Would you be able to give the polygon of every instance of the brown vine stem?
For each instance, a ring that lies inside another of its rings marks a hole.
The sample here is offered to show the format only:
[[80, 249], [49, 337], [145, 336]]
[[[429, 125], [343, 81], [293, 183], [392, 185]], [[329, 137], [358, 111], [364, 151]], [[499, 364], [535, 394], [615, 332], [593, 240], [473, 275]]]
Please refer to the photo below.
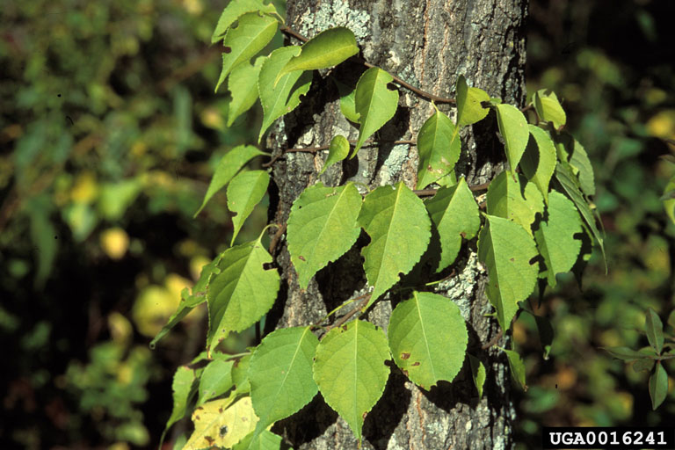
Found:
[[[323, 146], [303, 148], [293, 148], [282, 151], [282, 153], [272, 158], [269, 162], [262, 164], [262, 168], [268, 168], [272, 166], [276, 161], [282, 158], [285, 154], [298, 152], [315, 153], [319, 151], [330, 149], [330, 145], [323, 145]], [[391, 141], [381, 140], [383, 141], [372, 141], [364, 143], [362, 147], [371, 147], [377, 145], [381, 143], [386, 143], [396, 145], [416, 145], [416, 141], [409, 140]], [[351, 144], [355, 144], [358, 140], [349, 140], [348, 142]]]
[[358, 313], [361, 312], [362, 308], [366, 305], [372, 294], [365, 294], [357, 298], [362, 298], [361, 302], [352, 310], [346, 314], [334, 323], [326, 328], [326, 332], [327, 332], [334, 328], [342, 326], [345, 323], [351, 318]]
[[273, 237], [270, 243], [269, 250], [270, 255], [274, 255], [279, 240], [285, 231], [286, 229], [286, 223], [282, 223], [281, 225], [277, 225], [277, 231]]
[[[429, 93], [413, 86], [393, 74], [390, 74], [396, 83], [422, 97], [430, 100], [436, 103], [441, 103], [456, 104], [456, 100], [454, 99], [442, 97]], [[284, 33], [298, 40], [306, 43], [310, 40], [286, 25], [284, 25], [279, 29]], [[376, 68], [378, 67], [366, 61], [359, 57], [355, 57], [355, 59], [368, 68]]]

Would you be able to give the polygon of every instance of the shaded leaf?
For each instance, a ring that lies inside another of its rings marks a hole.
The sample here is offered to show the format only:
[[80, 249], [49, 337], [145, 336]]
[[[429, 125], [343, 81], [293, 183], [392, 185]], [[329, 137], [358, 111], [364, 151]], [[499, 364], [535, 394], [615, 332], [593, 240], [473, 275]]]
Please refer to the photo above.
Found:
[[317, 70], [332, 67], [337, 65], [359, 52], [359, 50], [353, 33], [350, 29], [343, 27], [337, 27], [323, 31], [303, 45], [301, 53], [292, 59], [282, 68], [277, 76], [276, 82], [285, 74], [299, 70]]
[[472, 87], [468, 87], [466, 80], [463, 75], [459, 75], [456, 85], [457, 117], [457, 127], [467, 126], [477, 122], [485, 118], [489, 112], [488, 108], [483, 107], [481, 103], [490, 101], [490, 96], [484, 91], [480, 89]]
[[231, 0], [222, 12], [212, 36], [211, 43], [215, 43], [223, 39], [224, 36], [230, 27], [238, 18], [247, 13], [259, 11], [263, 13], [274, 13], [276, 10], [273, 4], [264, 5], [262, 0]]
[[203, 404], [209, 400], [227, 393], [233, 387], [232, 374], [231, 374], [234, 363], [233, 361], [227, 361], [220, 359], [213, 359], [204, 369], [200, 378], [199, 385], [199, 394], [197, 402], [198, 406]]
[[248, 375], [248, 371], [250, 364], [251, 356], [250, 354], [244, 356], [236, 362], [232, 370], [232, 378], [233, 382], [236, 387], [236, 392], [240, 395], [245, 394], [250, 392], [251, 388], [249, 379]]
[[265, 132], [275, 120], [290, 112], [300, 104], [300, 97], [308, 92], [312, 82], [312, 72], [294, 71], [283, 76], [275, 83], [277, 75], [282, 67], [294, 56], [301, 52], [299, 47], [288, 46], [274, 50], [263, 64], [258, 81], [258, 87], [264, 115], [259, 137], [259, 143]]
[[479, 398], [482, 398], [484, 384], [486, 379], [486, 370], [484, 364], [477, 358], [470, 354], [468, 354], [471, 368], [472, 372], [472, 376], [473, 380], [478, 392]]
[[560, 273], [568, 273], [574, 265], [581, 249], [581, 240], [575, 239], [575, 235], [582, 232], [581, 219], [575, 205], [566, 196], [554, 190], [550, 194], [546, 220], [541, 221], [538, 229], [534, 234], [538, 249], [543, 258], [546, 265], [546, 276], [550, 286], [556, 286], [556, 275]]
[[525, 300], [532, 292], [537, 279], [537, 268], [529, 262], [538, 254], [533, 240], [521, 226], [508, 220], [494, 216], [486, 215], [487, 220], [480, 233], [478, 245], [478, 254], [480, 262], [487, 267], [489, 279], [486, 291], [490, 301], [497, 311], [497, 317], [503, 330], [508, 330], [512, 319], [518, 309], [518, 302]]
[[514, 106], [507, 104], [500, 104], [495, 106], [497, 113], [497, 120], [500, 133], [503, 138], [506, 151], [507, 160], [512, 171], [515, 171], [526, 148], [529, 138], [529, 129], [526, 118], [520, 110]]
[[358, 222], [370, 236], [371, 241], [361, 252], [365, 260], [364, 267], [368, 283], [374, 287], [369, 305], [399, 281], [399, 274], [407, 274], [420, 259], [426, 249], [430, 239], [430, 220], [423, 203], [414, 193], [401, 182], [394, 186], [381, 186], [367, 195], [358, 218]]
[[389, 368], [384, 364], [390, 357], [387, 339], [381, 329], [365, 321], [356, 320], [344, 325], [330, 330], [322, 340], [317, 348], [314, 365], [314, 378], [327, 404], [339, 414], [348, 424], [358, 440], [361, 441], [361, 430], [366, 415], [382, 396], [389, 374]]
[[519, 224], [532, 236], [532, 230], [531, 226], [535, 220], [536, 214], [544, 212], [544, 206], [543, 197], [533, 183], [528, 183], [526, 179], [521, 175], [514, 174], [510, 170], [506, 170], [493, 179], [489, 186], [486, 197], [487, 205], [486, 209], [488, 214], [508, 219]]
[[331, 262], [336, 260], [351, 248], [361, 233], [356, 221], [361, 210], [362, 198], [355, 186], [350, 182], [343, 187], [326, 187], [322, 183], [318, 183], [304, 190], [292, 206], [287, 229], [288, 248], [292, 262], [298, 273], [298, 283], [305, 290], [314, 274]]
[[264, 57], [258, 57], [253, 66], [248, 62], [243, 62], [234, 67], [228, 81], [228, 89], [232, 98], [229, 104], [227, 126], [230, 127], [239, 116], [250, 109], [255, 103], [259, 95], [257, 82], [262, 65], [265, 59]]
[[653, 410], [656, 410], [664, 401], [668, 393], [669, 382], [667, 373], [660, 361], [656, 363], [654, 371], [649, 380], [649, 392], [652, 403]]
[[221, 272], [212, 279], [210, 288], [207, 293], [207, 298], [209, 310], [209, 327], [207, 343], [207, 351], [211, 352], [214, 347], [231, 332], [237, 332], [242, 331], [257, 322], [273, 306], [280, 283], [279, 273], [273, 269], [265, 270], [264, 265], [272, 262], [272, 258], [259, 240], [230, 248], [225, 251], [218, 266]]
[[670, 327], [675, 328], [675, 310], [673, 310], [670, 314], [667, 321], [668, 325], [670, 325]]
[[350, 121], [354, 123], [359, 123], [359, 115], [356, 111], [355, 97], [356, 91], [355, 87], [348, 86], [332, 78], [336, 86], [337, 86], [340, 98], [340, 109], [343, 115]]
[[245, 165], [252, 159], [257, 156], [266, 156], [267, 154], [252, 146], [248, 146], [241, 145], [230, 150], [220, 161], [212, 178], [202, 204], [193, 217], [196, 217], [215, 193], [225, 186], [237, 173]]
[[461, 145], [458, 134], [452, 121], [443, 113], [438, 110], [424, 123], [419, 132], [417, 142], [419, 154], [418, 176], [417, 189], [421, 189], [443, 177], [452, 171], [460, 155]]
[[646, 320], [645, 327], [648, 340], [651, 346], [656, 352], [659, 355], [663, 349], [664, 342], [663, 325], [657, 313], [651, 308], [649, 308], [646, 314]]
[[633, 363], [633, 368], [635, 372], [643, 372], [650, 371], [654, 368], [655, 362], [653, 359], [649, 358], [642, 358], [644, 359], [639, 359]]
[[266, 171], [258, 170], [253, 171], [244, 171], [235, 176], [227, 187], [227, 201], [229, 210], [236, 214], [232, 218], [234, 228], [232, 240], [230, 245], [232, 246], [245, 221], [251, 213], [256, 205], [261, 201], [267, 191], [269, 183], [269, 176]]
[[451, 382], [459, 372], [464, 361], [468, 339], [466, 325], [458, 306], [449, 299], [440, 295], [426, 292], [413, 292], [413, 297], [398, 304], [391, 315], [388, 330], [389, 345], [395, 362], [412, 381], [427, 391], [441, 380]]
[[675, 177], [673, 177], [666, 186], [664, 190], [664, 196], [667, 196], [667, 198], [662, 198], [664, 208], [671, 222], [675, 224]]
[[586, 195], [589, 196], [595, 195], [595, 183], [593, 167], [585, 149], [578, 141], [574, 140], [574, 148], [568, 163], [578, 172], [577, 175], [582, 192]]
[[511, 370], [511, 374], [514, 380], [522, 387], [526, 393], [528, 389], [526, 382], [526, 373], [524, 363], [519, 353], [515, 351], [504, 349], [505, 354], [506, 353], [509, 364]]
[[542, 346], [543, 350], [543, 356], [544, 360], [548, 360], [552, 345], [554, 336], [554, 331], [550, 321], [547, 318], [533, 314], [535, 319], [539, 336], [540, 342]]
[[533, 101], [536, 111], [540, 119], [546, 122], [552, 122], [555, 128], [557, 129], [566, 124], [566, 115], [554, 91], [546, 89], [541, 89], [534, 94]]
[[606, 351], [613, 357], [625, 361], [635, 361], [643, 357], [644, 355], [637, 351], [631, 349], [627, 347], [612, 347], [610, 348], [602, 348]]
[[546, 203], [548, 203], [549, 184], [555, 170], [557, 159], [555, 146], [549, 134], [544, 130], [533, 125], [529, 125], [529, 130], [531, 137], [529, 141], [520, 163], [523, 174], [538, 187]]
[[320, 176], [332, 165], [336, 163], [345, 159], [349, 155], [350, 147], [348, 140], [344, 136], [340, 135], [336, 135], [331, 141], [329, 149], [329, 153], [326, 161], [322, 169], [319, 174]]
[[355, 110], [359, 117], [360, 131], [358, 140], [355, 148], [352, 154], [352, 158], [359, 151], [364, 142], [390, 120], [395, 115], [398, 103], [399, 95], [397, 90], [390, 90], [387, 85], [393, 81], [393, 77], [385, 71], [378, 68], [371, 68], [362, 74], [357, 84], [355, 96]]
[[250, 12], [239, 17], [237, 27], [228, 29], [223, 41], [225, 49], [222, 55], [223, 64], [220, 76], [214, 92], [217, 92], [220, 86], [226, 79], [234, 67], [243, 62], [247, 62], [267, 45], [271, 41], [275, 34], [277, 29], [278, 23], [275, 18], [265, 15], [261, 16], [258, 12]]
[[309, 327], [294, 327], [276, 330], [264, 338], [251, 357], [249, 375], [251, 387], [251, 397], [256, 414], [260, 419], [255, 430], [253, 441], [257, 441], [258, 436], [270, 425], [295, 413], [311, 401], [319, 390], [313, 379], [313, 361], [319, 341], [312, 333]]
[[479, 208], [464, 178], [462, 178], [455, 186], [439, 189], [435, 196], [425, 202], [426, 207], [439, 235], [441, 247], [441, 257], [436, 273], [442, 271], [454, 262], [460, 250], [462, 239], [471, 240], [476, 234], [480, 226]]
[[190, 397], [193, 392], [193, 385], [196, 377], [193, 370], [186, 366], [180, 366], [176, 371], [174, 375], [172, 386], [173, 406], [171, 414], [162, 433], [160, 441], [161, 446], [167, 432], [171, 426], [183, 418], [186, 414]]

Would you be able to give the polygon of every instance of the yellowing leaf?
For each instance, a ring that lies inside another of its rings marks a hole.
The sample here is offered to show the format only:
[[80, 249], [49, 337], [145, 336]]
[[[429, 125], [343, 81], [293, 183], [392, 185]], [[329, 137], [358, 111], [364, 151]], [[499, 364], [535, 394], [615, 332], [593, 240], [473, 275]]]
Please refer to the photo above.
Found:
[[250, 397], [244, 397], [232, 403], [235, 397], [234, 393], [226, 399], [212, 401], [196, 408], [192, 416], [192, 420], [195, 426], [195, 430], [183, 449], [184, 450], [198, 450], [207, 449], [215, 446], [220, 447], [230, 448], [236, 444], [255, 429], [258, 418], [255, 414], [252, 406]]
[[123, 229], [117, 227], [115, 228], [110, 228], [102, 232], [100, 237], [101, 241], [101, 245], [104, 251], [111, 259], [118, 260], [122, 258], [125, 255], [129, 245], [129, 238], [127, 234]]

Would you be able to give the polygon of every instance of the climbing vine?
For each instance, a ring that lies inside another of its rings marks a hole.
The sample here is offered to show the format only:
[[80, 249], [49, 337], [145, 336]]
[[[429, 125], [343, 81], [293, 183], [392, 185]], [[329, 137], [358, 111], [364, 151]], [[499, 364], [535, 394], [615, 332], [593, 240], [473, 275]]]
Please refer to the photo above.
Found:
[[[345, 27], [330, 28], [309, 39], [288, 28], [273, 6], [258, 0], [232, 0], [224, 10], [211, 40], [223, 45], [223, 68], [215, 90], [225, 85], [230, 94], [228, 125], [260, 101], [263, 117], [258, 144], [275, 121], [297, 108], [313, 83], [313, 71], [332, 68], [351, 58], [367, 67], [354, 87], [337, 78], [341, 113], [360, 130], [356, 142], [336, 134], [325, 147], [287, 149], [275, 155], [249, 144], [228, 151], [217, 167], [199, 211], [222, 189], [227, 188], [227, 207], [234, 215], [232, 245], [205, 267], [193, 290], [184, 290], [178, 310], [152, 342], [152, 346], [195, 307], [207, 302], [209, 322], [205, 353], [176, 372], [173, 385], [174, 407], [166, 429], [190, 413], [196, 427], [183, 448], [281, 448], [281, 438], [268, 430], [275, 422], [293, 415], [319, 394], [347, 423], [360, 442], [364, 419], [382, 395], [391, 369], [384, 363], [391, 359], [415, 385], [428, 390], [440, 381], [452, 382], [468, 357], [478, 395], [482, 395], [487, 370], [478, 357], [467, 353], [468, 331], [459, 307], [451, 300], [430, 290], [454, 265], [464, 241], [476, 240], [478, 260], [489, 276], [486, 292], [503, 333], [507, 331], [536, 287], [556, 286], [556, 275], [584, 266], [594, 243], [604, 253], [603, 238], [590, 197], [595, 193], [593, 170], [584, 147], [565, 131], [566, 115], [555, 93], [543, 89], [535, 93], [526, 109], [507, 104], [458, 77], [455, 100], [431, 95], [360, 59], [355, 35]], [[417, 145], [419, 160], [415, 190], [401, 182], [372, 189], [351, 181], [335, 187], [318, 182], [306, 188], [293, 203], [287, 224], [271, 224], [275, 233], [268, 250], [259, 239], [237, 244], [237, 236], [245, 220], [266, 193], [270, 179], [267, 170], [249, 170], [246, 165], [256, 158], [269, 158], [262, 167], [268, 169], [291, 152], [328, 152], [320, 176], [331, 166], [356, 156], [361, 148], [378, 144], [376, 133], [396, 115], [400, 94], [394, 84], [434, 103], [434, 110], [410, 145]], [[229, 333], [243, 331], [260, 321], [276, 302], [281, 280], [272, 255], [284, 236], [300, 288], [306, 289], [316, 273], [354, 247], [363, 230], [371, 240], [360, 249], [369, 293], [348, 300], [315, 324], [274, 330], [247, 354], [227, 355], [218, 351], [218, 345]], [[454, 169], [461, 156], [460, 130], [484, 119], [494, 113], [509, 166], [486, 185], [472, 186]], [[385, 301], [393, 288], [408, 297], [393, 309], [386, 332], [366, 320], [364, 314], [375, 302]], [[280, 31], [304, 44], [284, 46], [251, 61]], [[517, 352], [503, 348], [515, 379], [526, 389], [523, 363]], [[431, 275], [420, 284], [408, 284], [400, 278], [421, 265], [432, 266]], [[456, 110], [455, 121], [435, 106], [450, 103]], [[542, 317], [536, 317], [544, 341], [550, 326]], [[346, 305], [354, 307], [336, 322], [331, 318]], [[428, 251], [433, 241], [441, 247], [435, 259]], [[663, 369], [657, 361], [655, 374]]]

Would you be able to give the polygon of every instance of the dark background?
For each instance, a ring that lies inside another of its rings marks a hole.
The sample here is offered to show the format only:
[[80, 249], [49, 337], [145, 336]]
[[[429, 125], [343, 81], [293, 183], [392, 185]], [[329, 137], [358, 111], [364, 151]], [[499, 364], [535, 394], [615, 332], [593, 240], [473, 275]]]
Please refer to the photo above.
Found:
[[[199, 207], [217, 160], [235, 144], [254, 142], [260, 117], [254, 112], [226, 127], [228, 95], [212, 93], [220, 70], [219, 49], [210, 46], [210, 37], [224, 4], [208, 0], [4, 1], [0, 12], [0, 345], [5, 363], [0, 375], [0, 448], [54, 449], [61, 448], [155, 448], [171, 408], [171, 378], [177, 366], [191, 360], [204, 346], [205, 311], [197, 311], [151, 351], [147, 345], [176, 307], [181, 289], [193, 283], [202, 266], [227, 246], [232, 230], [223, 195], [216, 197], [196, 220], [191, 217]], [[595, 165], [597, 192], [594, 201], [605, 227], [609, 274], [596, 253], [585, 273], [581, 291], [571, 275], [560, 279], [559, 287], [546, 295], [537, 313], [551, 319], [556, 333], [550, 359], [544, 361], [535, 325], [525, 313], [514, 328], [514, 345], [526, 358], [529, 391], [514, 387], [518, 407], [517, 440], [522, 448], [538, 448], [541, 426], [654, 426], [675, 424], [675, 388], [657, 411], [653, 411], [647, 390], [647, 376], [610, 357], [600, 347], [627, 346], [636, 349], [647, 344], [643, 331], [645, 309], [654, 308], [664, 321], [675, 307], [674, 229], [659, 198], [675, 169], [660, 157], [675, 150], [665, 139], [675, 139], [675, 51], [672, 20], [675, 15], [675, 1], [535, 0], [530, 5], [527, 77], [529, 93], [544, 87], [556, 91], [568, 114], [568, 128], [585, 147]], [[253, 215], [240, 240], [254, 237], [266, 219], [263, 205]], [[250, 340], [249, 332], [225, 342], [226, 351], [240, 352]]]

